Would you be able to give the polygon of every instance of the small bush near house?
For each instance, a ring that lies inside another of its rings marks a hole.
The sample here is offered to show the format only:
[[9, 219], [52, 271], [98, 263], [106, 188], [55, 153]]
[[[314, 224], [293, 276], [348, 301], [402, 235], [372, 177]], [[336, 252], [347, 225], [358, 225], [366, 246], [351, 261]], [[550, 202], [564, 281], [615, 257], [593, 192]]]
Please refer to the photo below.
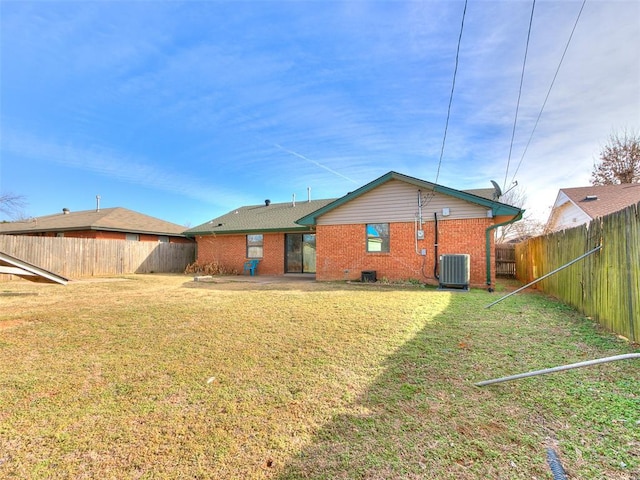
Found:
[[201, 264], [196, 261], [188, 265], [185, 269], [184, 273], [187, 274], [214, 275], [235, 275], [238, 273], [236, 269], [230, 269], [223, 266], [217, 262], [213, 262]]

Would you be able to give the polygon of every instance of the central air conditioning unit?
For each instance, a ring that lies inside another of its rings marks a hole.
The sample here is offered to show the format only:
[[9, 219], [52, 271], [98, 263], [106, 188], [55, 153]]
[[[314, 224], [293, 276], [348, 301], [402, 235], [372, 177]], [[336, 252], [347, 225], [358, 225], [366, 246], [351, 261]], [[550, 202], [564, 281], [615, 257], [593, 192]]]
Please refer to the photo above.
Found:
[[440, 269], [439, 288], [454, 288], [468, 290], [470, 279], [470, 255], [466, 254], [449, 254], [440, 256]]

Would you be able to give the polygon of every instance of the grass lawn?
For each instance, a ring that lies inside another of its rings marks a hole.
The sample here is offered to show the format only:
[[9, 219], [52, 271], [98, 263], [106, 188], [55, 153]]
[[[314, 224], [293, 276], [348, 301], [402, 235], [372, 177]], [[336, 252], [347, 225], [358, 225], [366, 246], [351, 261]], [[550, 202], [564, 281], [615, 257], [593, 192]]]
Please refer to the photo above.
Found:
[[563, 305], [538, 293], [520, 293], [487, 310], [483, 307], [499, 296], [482, 290], [453, 294], [414, 286], [388, 286], [306, 282], [290, 283], [246, 283], [233, 276], [216, 282], [193, 282], [189, 276], [141, 275], [103, 281], [74, 282], [65, 287], [18, 281], [0, 284], [0, 478], [199, 479], [551, 479], [545, 449], [555, 448], [570, 479], [640, 479], [640, 366], [637, 360], [628, 360], [480, 388], [473, 382], [564, 364], [638, 351]]

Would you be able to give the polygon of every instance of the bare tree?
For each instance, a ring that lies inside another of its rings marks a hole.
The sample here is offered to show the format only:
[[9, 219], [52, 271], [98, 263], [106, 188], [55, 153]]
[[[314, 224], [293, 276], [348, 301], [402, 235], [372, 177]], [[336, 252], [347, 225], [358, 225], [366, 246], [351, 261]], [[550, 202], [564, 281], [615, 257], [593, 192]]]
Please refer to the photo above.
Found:
[[[496, 243], [504, 243], [510, 240], [520, 239], [524, 239], [542, 234], [544, 229], [544, 223], [535, 219], [530, 215], [525, 212], [522, 219], [517, 222], [503, 226], [497, 229], [496, 234]], [[503, 203], [522, 209], [527, 201], [527, 197], [523, 189], [517, 186], [507, 191], [507, 192], [497, 200]]]
[[640, 135], [634, 132], [629, 132], [626, 130], [621, 134], [611, 134], [608, 144], [604, 146], [600, 154], [600, 158], [599, 163], [595, 164], [592, 174], [591, 181], [593, 185], [600, 185], [640, 183]]
[[3, 193], [0, 193], [0, 212], [12, 220], [17, 220], [25, 217], [23, 211], [27, 204], [25, 197], [21, 195], [14, 194], [10, 192]]

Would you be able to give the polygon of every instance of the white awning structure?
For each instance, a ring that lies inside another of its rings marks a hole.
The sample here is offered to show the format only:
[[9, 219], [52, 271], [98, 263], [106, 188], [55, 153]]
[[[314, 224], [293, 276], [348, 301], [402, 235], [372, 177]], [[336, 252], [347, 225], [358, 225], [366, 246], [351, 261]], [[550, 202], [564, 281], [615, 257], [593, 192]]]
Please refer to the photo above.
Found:
[[22, 260], [0, 251], [0, 274], [8, 274], [15, 275], [27, 280], [40, 283], [55, 283], [63, 285], [67, 285], [68, 279], [64, 277]]

